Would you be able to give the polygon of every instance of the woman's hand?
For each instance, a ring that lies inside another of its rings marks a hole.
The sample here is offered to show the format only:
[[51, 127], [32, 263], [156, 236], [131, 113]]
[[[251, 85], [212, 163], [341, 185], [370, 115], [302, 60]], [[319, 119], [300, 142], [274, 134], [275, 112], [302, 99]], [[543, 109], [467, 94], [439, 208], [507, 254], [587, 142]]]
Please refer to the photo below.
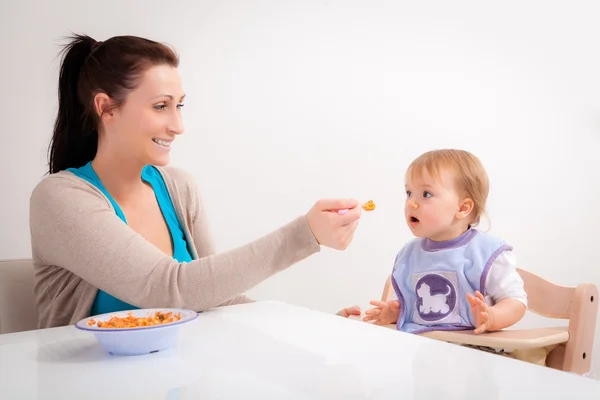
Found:
[[[358, 201], [353, 199], [323, 199], [316, 202], [315, 204], [306, 215], [311, 230], [319, 244], [325, 246], [339, 250], [345, 250], [352, 240], [361, 215], [361, 207]], [[337, 210], [348, 209], [349, 211], [343, 215], [338, 214]]]

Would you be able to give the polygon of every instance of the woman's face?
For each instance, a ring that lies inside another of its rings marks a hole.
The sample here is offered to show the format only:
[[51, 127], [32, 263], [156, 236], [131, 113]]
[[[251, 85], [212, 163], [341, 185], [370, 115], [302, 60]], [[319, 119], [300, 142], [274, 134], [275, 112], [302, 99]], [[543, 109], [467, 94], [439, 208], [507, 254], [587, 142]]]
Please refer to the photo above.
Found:
[[134, 158], [142, 165], [154, 165], [163, 166], [168, 164], [170, 157], [170, 148], [177, 135], [184, 131], [181, 113], [184, 96], [181, 79], [177, 68], [166, 65], [151, 66], [142, 76], [140, 83], [134, 90], [129, 93], [121, 106], [113, 111], [104, 126], [105, 130], [100, 141], [106, 140], [111, 151], [120, 153], [120, 158]]

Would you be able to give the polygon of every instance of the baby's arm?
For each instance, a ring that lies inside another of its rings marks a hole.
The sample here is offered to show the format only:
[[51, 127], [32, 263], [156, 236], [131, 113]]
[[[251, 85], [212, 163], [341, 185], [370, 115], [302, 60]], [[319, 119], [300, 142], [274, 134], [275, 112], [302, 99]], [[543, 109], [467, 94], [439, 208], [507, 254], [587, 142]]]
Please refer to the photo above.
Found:
[[516, 270], [517, 265], [515, 256], [512, 251], [506, 251], [499, 255], [491, 267], [487, 278], [486, 287], [486, 291], [493, 303], [494, 322], [490, 330], [499, 330], [513, 325], [523, 318], [527, 307], [527, 295], [524, 289], [524, 284], [522, 279]]
[[499, 330], [512, 326], [523, 318], [526, 308], [520, 301], [510, 298], [506, 298], [501, 300], [493, 306], [491, 307], [492, 311], [492, 322], [488, 330], [492, 331]]
[[514, 299], [527, 306], [527, 295], [524, 289], [524, 284], [522, 279], [516, 270], [517, 266], [515, 255], [510, 251], [505, 251], [498, 256], [491, 266], [486, 280], [485, 287], [486, 294], [494, 304], [499, 302], [503, 299], [509, 298]]
[[490, 268], [486, 281], [485, 291], [486, 299], [478, 292], [473, 296], [468, 296], [476, 323], [475, 333], [480, 333], [486, 330], [491, 331], [503, 329], [513, 325], [523, 318], [527, 305], [527, 296], [525, 292], [523, 282], [516, 270], [516, 260], [512, 251], [506, 251], [498, 256]]

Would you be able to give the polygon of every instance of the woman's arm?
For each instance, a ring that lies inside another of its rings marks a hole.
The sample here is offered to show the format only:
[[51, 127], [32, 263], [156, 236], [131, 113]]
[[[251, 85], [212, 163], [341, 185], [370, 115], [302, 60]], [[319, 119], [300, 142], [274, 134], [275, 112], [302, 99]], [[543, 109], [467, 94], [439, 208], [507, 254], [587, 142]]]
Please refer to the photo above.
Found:
[[[188, 263], [179, 263], [161, 251], [122, 222], [98, 190], [86, 182], [67, 173], [46, 177], [36, 188], [32, 194], [30, 208], [30, 222], [32, 246], [38, 257], [47, 264], [59, 266], [72, 272], [91, 284], [130, 304], [143, 308], [158, 307], [181, 307], [199, 311], [209, 309], [226, 302], [243, 293], [274, 274], [319, 251], [320, 247], [304, 217], [299, 217], [281, 228], [251, 243], [221, 254], [211, 254]], [[200, 248], [215, 249], [202, 241], [211, 237], [201, 235], [204, 216], [201, 212], [195, 222], [199, 230], [193, 234], [198, 237]]]
[[[191, 230], [195, 248], [199, 259], [211, 256], [217, 253], [208, 216], [203, 199], [197, 184], [193, 178], [188, 173], [184, 173], [182, 179], [186, 179], [190, 197], [193, 201], [192, 205]], [[254, 302], [254, 300], [243, 294], [239, 294], [222, 303], [215, 305], [218, 307]], [[174, 174], [181, 174], [183, 171], [171, 168], [170, 172]]]

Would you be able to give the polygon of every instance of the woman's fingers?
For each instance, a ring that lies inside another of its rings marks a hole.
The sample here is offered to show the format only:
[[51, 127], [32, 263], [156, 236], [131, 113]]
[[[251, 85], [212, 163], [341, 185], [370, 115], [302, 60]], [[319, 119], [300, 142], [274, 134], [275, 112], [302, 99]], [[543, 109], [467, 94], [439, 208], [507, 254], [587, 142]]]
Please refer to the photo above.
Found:
[[[358, 201], [351, 199], [324, 199], [317, 202], [306, 215], [309, 226], [318, 243], [325, 246], [344, 251], [353, 239], [354, 233], [358, 225], [361, 213], [361, 209], [358, 205]], [[331, 212], [332, 210], [349, 207], [349, 211], [343, 215]]]

